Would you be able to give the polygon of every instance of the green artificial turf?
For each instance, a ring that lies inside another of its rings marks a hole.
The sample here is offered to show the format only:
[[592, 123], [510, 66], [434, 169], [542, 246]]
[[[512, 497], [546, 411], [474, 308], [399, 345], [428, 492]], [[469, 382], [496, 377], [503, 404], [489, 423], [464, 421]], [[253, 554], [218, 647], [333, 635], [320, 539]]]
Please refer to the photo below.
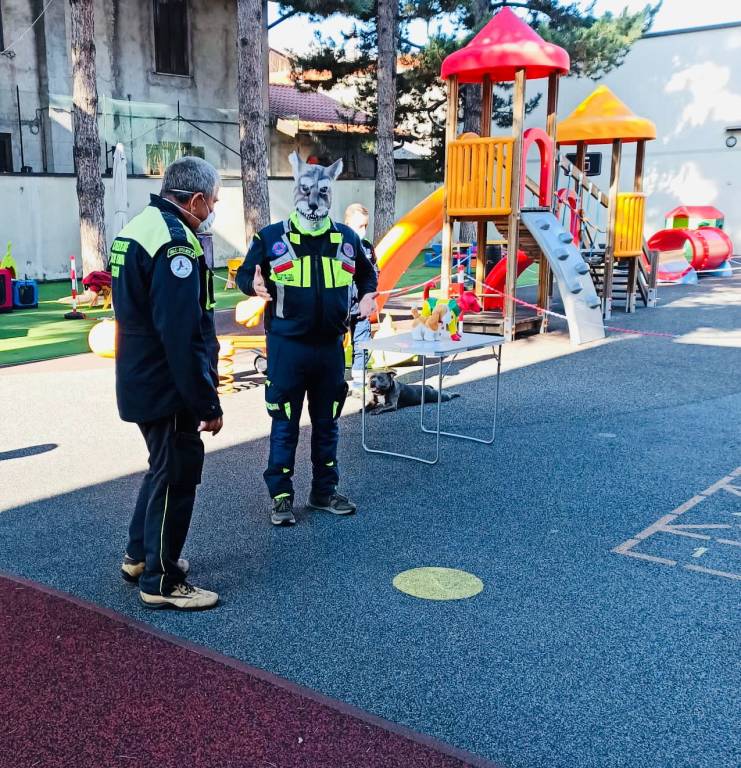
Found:
[[[39, 285], [39, 305], [37, 309], [16, 310], [0, 315], [0, 365], [18, 364], [89, 352], [87, 336], [93, 325], [102, 318], [113, 316], [112, 310], [103, 311], [101, 307], [91, 310], [84, 306], [79, 309], [87, 316], [85, 320], [65, 320], [63, 316], [72, 309], [70, 305], [59, 303], [59, 299], [70, 295], [69, 281], [43, 283]], [[398, 282], [398, 288], [421, 284], [440, 275], [439, 268], [424, 266], [424, 257], [421, 253]], [[216, 270], [215, 295], [217, 309], [229, 309], [245, 298], [238, 289], [226, 290], [226, 268]], [[523, 272], [518, 281], [518, 286], [537, 284], [538, 275], [537, 266], [533, 265]]]
[[[88, 352], [88, 333], [95, 323], [102, 318], [114, 316], [112, 310], [102, 311], [102, 305], [92, 310], [83, 305], [80, 310], [87, 318], [83, 320], [65, 320], [63, 316], [72, 309], [70, 305], [59, 303], [59, 299], [70, 295], [70, 285], [68, 281], [39, 283], [39, 307], [35, 309], [15, 310], [6, 314], [0, 314], [0, 365], [17, 364]], [[238, 289], [225, 291], [226, 269], [216, 270], [215, 295], [217, 309], [233, 308], [244, 297]]]

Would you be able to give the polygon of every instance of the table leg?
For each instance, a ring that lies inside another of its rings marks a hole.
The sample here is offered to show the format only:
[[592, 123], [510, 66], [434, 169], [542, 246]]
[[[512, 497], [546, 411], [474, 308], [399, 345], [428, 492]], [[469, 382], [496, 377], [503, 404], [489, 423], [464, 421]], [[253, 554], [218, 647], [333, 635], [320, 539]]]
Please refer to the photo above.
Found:
[[[428, 459], [418, 456], [372, 448], [368, 447], [366, 437], [366, 414], [365, 410], [366, 400], [366, 387], [364, 378], [363, 389], [363, 409], [361, 418], [362, 444], [365, 451], [369, 453], [377, 454], [412, 460], [429, 465], [438, 464], [440, 453], [440, 397], [438, 397], [437, 418], [437, 428], [436, 445], [434, 458]], [[426, 378], [426, 357], [422, 356], [423, 384], [421, 410], [423, 414], [424, 411], [424, 382]], [[439, 358], [439, 370], [440, 382], [442, 382], [442, 358]], [[367, 350], [364, 350], [364, 363], [367, 363]]]
[[[497, 361], [497, 368], [495, 388], [495, 398], [491, 437], [489, 438], [480, 438], [468, 435], [443, 431], [440, 430], [440, 411], [442, 387], [442, 358], [440, 358], [438, 399], [437, 428], [433, 430], [424, 427], [424, 419], [421, 423], [422, 431], [428, 434], [437, 434], [439, 440], [439, 435], [468, 440], [474, 442], [490, 445], [494, 443], [496, 435], [499, 395], [500, 376], [501, 366], [502, 348], [500, 345], [498, 353], [493, 346], [492, 351], [493, 356]], [[424, 372], [423, 374], [423, 385], [424, 383]]]

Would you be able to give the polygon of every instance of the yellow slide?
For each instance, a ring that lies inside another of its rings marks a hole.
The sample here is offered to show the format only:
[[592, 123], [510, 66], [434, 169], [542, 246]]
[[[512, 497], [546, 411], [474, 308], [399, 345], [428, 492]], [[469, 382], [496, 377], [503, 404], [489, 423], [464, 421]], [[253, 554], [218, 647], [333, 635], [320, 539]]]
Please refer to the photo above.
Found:
[[440, 187], [401, 218], [382, 239], [375, 248], [380, 272], [378, 289], [381, 293], [377, 300], [379, 313], [388, 298], [388, 293], [383, 293], [393, 289], [419, 253], [435, 236], [442, 229], [443, 219], [443, 187]]

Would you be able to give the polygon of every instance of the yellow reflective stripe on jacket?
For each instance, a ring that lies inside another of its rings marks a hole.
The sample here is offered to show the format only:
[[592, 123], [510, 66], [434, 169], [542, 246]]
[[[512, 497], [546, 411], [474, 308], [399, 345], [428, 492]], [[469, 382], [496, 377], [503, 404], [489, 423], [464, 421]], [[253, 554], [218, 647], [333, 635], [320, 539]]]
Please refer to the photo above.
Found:
[[206, 269], [206, 299], [205, 304], [207, 311], [216, 308], [216, 303], [214, 295], [214, 277], [213, 273], [210, 269]]
[[342, 261], [336, 258], [331, 260], [332, 262], [332, 268], [334, 272], [334, 287], [346, 287], [352, 284], [353, 280], [353, 274], [344, 269]]
[[335, 287], [333, 260], [329, 257], [323, 256], [321, 258], [324, 281], [325, 288]]
[[[161, 211], [153, 205], [145, 207], [143, 211], [129, 221], [117, 236], [117, 240], [124, 239], [134, 240], [141, 247], [153, 258], [163, 246], [172, 241], [173, 237]], [[180, 228], [183, 240], [187, 241], [192, 248], [196, 257], [202, 256], [203, 250], [195, 234], [178, 219], [177, 221]]]
[[286, 268], [279, 272], [271, 271], [270, 279], [277, 284], [285, 286], [301, 288], [307, 288], [311, 287], [311, 257], [308, 255], [300, 258], [292, 259], [290, 267]]
[[327, 288], [340, 288], [349, 286], [353, 280], [353, 274], [344, 269], [342, 260], [332, 257], [322, 257], [322, 264], [324, 280], [324, 286]]

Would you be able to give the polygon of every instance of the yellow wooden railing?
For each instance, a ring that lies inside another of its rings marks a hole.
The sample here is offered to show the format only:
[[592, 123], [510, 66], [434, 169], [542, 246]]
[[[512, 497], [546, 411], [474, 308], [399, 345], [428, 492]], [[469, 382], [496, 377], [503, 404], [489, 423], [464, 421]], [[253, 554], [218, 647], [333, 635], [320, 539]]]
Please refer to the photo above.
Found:
[[645, 193], [619, 193], [617, 201], [614, 258], [628, 258], [637, 257], [642, 253], [645, 210]]
[[510, 194], [512, 166], [512, 156], [514, 141], [513, 137], [474, 137], [457, 139], [447, 146], [447, 212], [449, 216], [482, 216], [507, 215], [511, 213]]

